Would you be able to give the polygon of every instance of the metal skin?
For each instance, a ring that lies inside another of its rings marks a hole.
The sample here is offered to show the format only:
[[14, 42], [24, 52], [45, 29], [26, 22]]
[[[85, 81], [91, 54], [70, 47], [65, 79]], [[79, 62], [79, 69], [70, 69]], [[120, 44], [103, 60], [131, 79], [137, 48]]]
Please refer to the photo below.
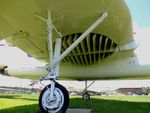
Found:
[[[47, 26], [45, 22], [40, 20], [37, 16], [43, 17], [42, 19], [44, 20], [48, 18], [47, 14], [48, 8], [51, 12], [52, 21], [57, 31], [52, 35], [54, 44], [58, 36], [57, 32], [61, 33], [63, 37], [76, 33], [84, 33], [98, 18], [101, 13], [106, 11], [109, 14], [105, 21], [94, 30], [93, 29], [92, 33], [102, 35], [107, 37], [117, 44], [117, 46], [113, 54], [107, 58], [100, 60], [88, 65], [73, 64], [72, 62], [61, 62], [60, 67], [60, 78], [65, 79], [88, 80], [93, 79], [115, 79], [124, 78], [147, 77], [149, 74], [149, 67], [140, 65], [133, 51], [136, 47], [133, 39], [132, 26], [132, 22], [130, 13], [127, 6], [123, 0], [94, 0], [90, 1], [84, 0], [63, 0], [59, 1], [55, 0], [18, 0], [0, 0], [0, 38], [5, 39], [39, 60], [43, 60], [49, 63], [49, 54], [48, 47], [49, 49]], [[37, 79], [43, 74], [47, 73], [46, 66], [41, 68], [28, 69], [18, 70], [20, 69], [13, 70], [7, 69], [7, 72], [11, 75], [17, 76], [23, 78], [30, 78]], [[82, 52], [78, 51], [78, 54], [82, 54]], [[83, 48], [85, 46], [82, 42]]]
[[[50, 9], [51, 11], [53, 23], [58, 30], [64, 37], [71, 34], [76, 33], [82, 33], [91, 25], [95, 22], [101, 12], [108, 11], [109, 15], [105, 21], [92, 32], [104, 35], [110, 38], [113, 42], [117, 43], [117, 47], [114, 54], [105, 59], [92, 63], [94, 64], [88, 65], [73, 64], [70, 62], [61, 62], [60, 67], [60, 78], [81, 80], [90, 79], [116, 79], [123, 78], [148, 77], [150, 72], [149, 71], [149, 66], [141, 66], [138, 60], [133, 51], [136, 47], [134, 43], [132, 32], [132, 25], [130, 13], [127, 6], [123, 0], [94, 0], [90, 1], [82, 0], [83, 1], [75, 0], [76, 1], [64, 0], [59, 1], [55, 0], [30, 0], [26, 1], [22, 0], [0, 0], [0, 39], [4, 38], [8, 41], [20, 48], [37, 59], [42, 60], [49, 62], [47, 31], [47, 25], [42, 21], [35, 16], [35, 14], [47, 19], [47, 10]], [[10, 75], [19, 77], [26, 78], [38, 79], [43, 74], [47, 73], [46, 67], [39, 67], [41, 68], [27, 69], [21, 69], [12, 70], [8, 68], [7, 70]], [[53, 41], [55, 41], [56, 33], [53, 33]]]
[[[134, 41], [132, 37], [132, 26], [130, 13], [127, 6], [123, 0], [94, 0], [90, 1], [84, 0], [63, 0], [59, 1], [55, 0], [12, 0], [4, 0], [0, 2], [0, 37], [6, 39], [10, 43], [15, 45], [37, 59], [47, 61], [47, 66], [38, 68], [30, 69], [28, 74], [24, 72], [19, 73], [18, 72], [18, 76], [23, 78], [25, 77], [32, 78], [31, 73], [34, 75], [34, 78], [41, 76], [45, 73], [47, 74], [46, 79], [51, 80], [51, 85], [46, 86], [42, 91], [40, 95], [39, 102], [40, 111], [44, 113], [51, 112], [57, 113], [61, 112], [65, 112], [67, 110], [69, 103], [69, 96], [67, 90], [62, 86], [56, 83], [57, 78], [73, 79], [80, 80], [98, 79], [125, 78], [139, 76], [141, 75], [137, 69], [140, 69], [137, 61], [134, 55], [133, 51], [136, 47]], [[8, 68], [6, 73], [13, 75], [17, 75], [16, 73], [13, 74]], [[83, 95], [83, 97], [88, 97], [87, 95]], [[87, 87], [86, 86], [85, 91], [86, 91]], [[48, 67], [48, 70], [45, 69]], [[28, 76], [26, 75], [31, 74]]]

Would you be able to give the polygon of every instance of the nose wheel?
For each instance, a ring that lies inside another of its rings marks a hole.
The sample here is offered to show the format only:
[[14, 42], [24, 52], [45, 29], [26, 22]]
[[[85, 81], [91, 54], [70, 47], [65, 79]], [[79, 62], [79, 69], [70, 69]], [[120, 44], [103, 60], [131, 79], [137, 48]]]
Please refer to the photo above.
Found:
[[68, 107], [69, 103], [69, 96], [68, 92], [65, 87], [64, 87], [61, 85], [57, 83], [55, 83], [55, 87], [53, 95], [55, 97], [52, 99], [50, 98], [51, 88], [51, 84], [47, 86], [41, 91], [39, 99], [39, 106], [42, 113], [65, 113]]

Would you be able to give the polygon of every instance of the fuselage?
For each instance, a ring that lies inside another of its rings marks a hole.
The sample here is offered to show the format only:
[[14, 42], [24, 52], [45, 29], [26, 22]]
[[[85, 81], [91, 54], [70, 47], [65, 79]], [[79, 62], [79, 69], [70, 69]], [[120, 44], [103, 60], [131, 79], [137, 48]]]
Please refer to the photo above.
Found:
[[[5, 39], [9, 42], [15, 45], [29, 54], [35, 58], [49, 62], [47, 31], [46, 23], [35, 17], [34, 14], [38, 15], [46, 19], [47, 19], [47, 15], [48, 9], [51, 11], [53, 23], [58, 30], [62, 33], [63, 37], [62, 48], [61, 52], [65, 51], [83, 32], [99, 18], [102, 12], [108, 12], [108, 16], [102, 24], [100, 25], [91, 33], [65, 58], [61, 64], [60, 73], [61, 77], [67, 78], [78, 79], [92, 79], [109, 78], [125, 76], [126, 75], [122, 69], [123, 60], [129, 62], [130, 57], [134, 55], [133, 50], [129, 50], [124, 52], [117, 51], [120, 46], [124, 45], [133, 41], [132, 24], [131, 16], [127, 6], [123, 0], [94, 0], [90, 1], [84, 0], [63, 0], [59, 1], [55, 0], [26, 0], [28, 1], [20, 0], [4, 0], [0, 2], [0, 36]], [[57, 36], [54, 31], [53, 36], [54, 43]]]
[[[21, 0], [13, 0], [15, 1], [7, 0], [2, 0], [0, 6], [0, 19], [1, 25], [0, 30], [0, 34], [2, 38], [7, 38], [11, 42], [33, 56], [40, 59], [48, 59], [47, 44], [46, 46], [47, 40], [47, 31], [46, 22], [42, 21], [34, 16], [35, 13], [44, 18], [47, 19], [47, 13], [50, 8], [52, 15], [52, 19], [54, 24], [58, 30], [62, 33], [63, 37], [72, 35], [73, 34], [82, 33], [100, 17], [101, 13], [105, 11], [109, 13], [109, 14], [106, 20], [91, 33], [99, 34], [105, 36], [109, 38], [114, 42], [118, 44], [124, 44], [129, 42], [133, 40], [132, 37], [132, 22], [130, 14], [128, 8], [123, 0], [95, 0], [91, 1], [81, 0], [83, 1], [78, 0], [74, 1], [66, 0], [59, 1], [53, 0], [31, 0], [27, 1]], [[54, 38], [56, 37], [56, 33], [52, 33]], [[32, 50], [29, 48], [33, 48]], [[29, 38], [28, 39], [23, 38]]]

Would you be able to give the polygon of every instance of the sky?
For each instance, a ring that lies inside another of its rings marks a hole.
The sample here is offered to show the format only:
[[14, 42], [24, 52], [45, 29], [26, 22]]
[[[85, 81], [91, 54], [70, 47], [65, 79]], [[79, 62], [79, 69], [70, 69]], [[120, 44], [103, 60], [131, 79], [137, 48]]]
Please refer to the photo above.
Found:
[[[149, 45], [150, 39], [150, 0], [125, 0], [130, 10], [132, 16], [133, 24], [133, 28], [135, 33], [136, 31], [136, 35], [134, 35], [135, 40], [137, 41], [138, 47], [135, 52], [138, 56], [138, 59], [140, 59], [141, 64], [149, 64], [150, 66], [150, 53], [149, 48], [150, 50], [150, 43]], [[26, 53], [25, 53], [18, 49], [14, 47], [13, 48], [7, 47], [5, 49], [2, 47], [0, 47], [0, 63], [6, 64], [4, 63], [6, 63], [11, 67], [27, 67], [39, 65], [44, 65], [32, 58], [28, 58]], [[120, 81], [105, 81], [98, 83], [97, 82], [98, 86], [102, 86], [104, 89], [104, 86], [107, 90], [110, 87], [121, 87], [125, 86], [128, 87], [132, 86], [133, 87], [138, 86], [138, 87], [150, 86], [150, 80], [146, 80], [148, 81]], [[13, 86], [20, 84], [22, 80], [18, 79], [13, 79], [5, 77], [0, 76], [0, 86], [5, 84], [5, 80], [6, 81], [10, 84], [8, 85], [15, 85]], [[30, 81], [25, 80], [24, 83], [29, 83]], [[95, 84], [92, 88], [92, 89], [96, 88], [96, 86]], [[28, 86], [26, 85], [21, 85], [24, 86]], [[10, 50], [11, 52], [8, 51]], [[79, 82], [75, 83], [76, 84]], [[78, 85], [81, 86], [80, 84]], [[5, 43], [4, 41], [3, 43]], [[70, 84], [69, 82], [68, 84]], [[81, 85], [83, 86], [85, 85]], [[5, 59], [7, 60], [4, 60]], [[81, 83], [82, 84], [84, 83]]]
[[136, 34], [135, 33], [134, 38], [137, 43], [138, 47], [135, 51], [135, 54], [137, 54], [137, 58], [138, 58], [140, 64], [143, 65], [150, 65], [150, 54], [149, 50], [150, 46], [149, 41], [150, 43], [150, 0], [125, 0], [128, 6], [132, 17], [133, 25], [133, 29]]
[[150, 0], [125, 0], [130, 10], [132, 17], [133, 21], [137, 23], [138, 23], [139, 26], [143, 28], [146, 27], [150, 27]]
[[[29, 67], [43, 66], [46, 64], [43, 62], [41, 62], [31, 57], [28, 57], [27, 53], [26, 53], [18, 48], [14, 46], [15, 47], [7, 46], [0, 46], [0, 64], [3, 64], [9, 66], [9, 68], [14, 68]], [[7, 42], [3, 40], [2, 42], [1, 40], [1, 44], [3, 44], [8, 45], [5, 43]]]

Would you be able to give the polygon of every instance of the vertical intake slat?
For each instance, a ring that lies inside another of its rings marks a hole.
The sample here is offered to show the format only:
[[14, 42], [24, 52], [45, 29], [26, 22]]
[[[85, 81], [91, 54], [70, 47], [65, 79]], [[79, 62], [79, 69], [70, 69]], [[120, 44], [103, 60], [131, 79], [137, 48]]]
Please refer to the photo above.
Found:
[[[77, 52], [76, 48], [74, 48], [72, 52], [77, 62], [77, 64], [81, 64], [81, 62], [76, 54]], [[72, 37], [70, 39], [70, 43], [69, 41], [70, 45], [72, 44], [75, 37], [78, 37], [77, 34], [76, 34], [72, 35]]]
[[101, 34], [99, 41], [99, 59], [102, 59], [101, 51], [102, 52], [101, 48], [102, 44], [102, 40], [103, 36]]
[[86, 38], [87, 45], [88, 49], [89, 56], [90, 64], [92, 64], [91, 52], [90, 43], [90, 36], [89, 34]]
[[[71, 51], [71, 58], [75, 64], [79, 64], [78, 63], [75, 56], [73, 51]], [[71, 45], [73, 41], [72, 36], [74, 35], [70, 35], [67, 41], [68, 45], [70, 46]]]
[[[63, 41], [63, 45], [66, 51], [67, 47], [68, 49], [67, 38], [69, 37], [65, 37]], [[70, 62], [74, 63], [71, 57], [67, 56], [67, 60], [72, 61]]]
[[85, 39], [81, 42], [81, 46], [83, 53], [86, 64], [87, 66], [88, 64], [87, 54], [86, 56], [87, 49]]
[[[71, 62], [72, 64], [81, 65], [86, 65], [95, 64], [95, 63], [104, 59], [109, 56], [113, 53], [114, 53], [117, 46], [117, 44], [107, 37], [103, 35], [91, 33], [79, 44], [65, 57], [64, 61], [67, 62]], [[62, 48], [61, 52], [64, 52], [72, 43], [76, 41], [81, 34], [82, 33], [78, 33], [74, 34], [68, 35], [64, 37], [63, 36], [62, 44]]]
[[[81, 51], [81, 45], [79, 44], [76, 48], [80, 58], [82, 64], [84, 64], [84, 61], [82, 55], [79, 54], [83, 53]], [[74, 40], [77, 40], [77, 37], [75, 37]]]
[[106, 38], [105, 41], [104, 47], [104, 51], [102, 52], [104, 52], [103, 56], [103, 60], [107, 55], [107, 46], [108, 38]]
[[93, 53], [92, 53], [94, 57], [94, 64], [96, 61], [96, 36], [98, 35], [94, 34], [93, 37]]
[[[78, 53], [77, 46], [76, 49], [75, 47], [73, 51], [75, 55], [75, 56], [78, 60], [76, 61], [80, 62], [77, 64], [82, 64], [81, 60], [79, 55], [77, 55]], [[74, 34], [76, 35], [73, 37], [73, 42], [76, 41], [77, 37], [78, 39], [78, 34]]]

